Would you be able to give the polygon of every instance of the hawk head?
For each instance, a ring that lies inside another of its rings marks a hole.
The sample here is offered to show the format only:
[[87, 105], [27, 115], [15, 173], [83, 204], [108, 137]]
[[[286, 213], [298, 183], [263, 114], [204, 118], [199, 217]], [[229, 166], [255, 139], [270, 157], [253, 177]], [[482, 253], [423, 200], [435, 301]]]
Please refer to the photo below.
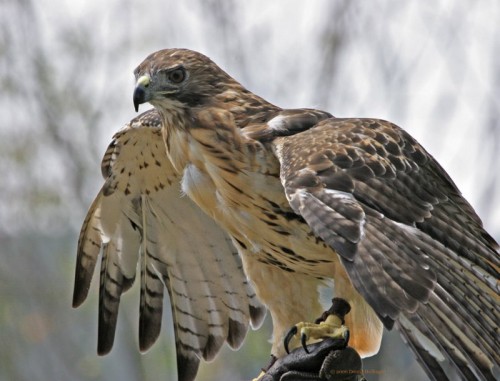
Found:
[[197, 52], [185, 49], [164, 49], [150, 55], [135, 69], [136, 85], [133, 96], [133, 100], [136, 111], [142, 103], [149, 102], [154, 106], [169, 109], [173, 108], [194, 107], [205, 103], [218, 94], [222, 93], [229, 87], [242, 87], [239, 84], [207, 57]]

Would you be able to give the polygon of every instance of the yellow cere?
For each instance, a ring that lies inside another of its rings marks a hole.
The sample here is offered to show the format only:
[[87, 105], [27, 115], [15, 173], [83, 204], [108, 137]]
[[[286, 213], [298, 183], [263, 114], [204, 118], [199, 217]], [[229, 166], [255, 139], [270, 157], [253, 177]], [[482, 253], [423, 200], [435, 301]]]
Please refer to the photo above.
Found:
[[141, 85], [145, 87], [149, 86], [150, 82], [150, 77], [148, 75], [144, 75], [137, 79], [137, 85]]

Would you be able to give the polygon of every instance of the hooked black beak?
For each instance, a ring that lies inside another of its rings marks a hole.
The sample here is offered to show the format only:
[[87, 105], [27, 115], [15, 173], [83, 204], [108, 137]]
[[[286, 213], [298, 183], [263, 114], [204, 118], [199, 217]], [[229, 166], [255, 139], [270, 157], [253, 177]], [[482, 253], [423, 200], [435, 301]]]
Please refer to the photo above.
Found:
[[139, 109], [139, 105], [145, 103], [150, 100], [147, 89], [149, 87], [150, 81], [150, 77], [146, 75], [140, 77], [137, 81], [136, 86], [134, 90], [133, 97], [133, 101], [135, 110], [137, 113]]
[[145, 103], [145, 94], [146, 94], [145, 90], [141, 86], [137, 86], [134, 91], [133, 98], [134, 107], [136, 112], [138, 112], [139, 108], [139, 105]]

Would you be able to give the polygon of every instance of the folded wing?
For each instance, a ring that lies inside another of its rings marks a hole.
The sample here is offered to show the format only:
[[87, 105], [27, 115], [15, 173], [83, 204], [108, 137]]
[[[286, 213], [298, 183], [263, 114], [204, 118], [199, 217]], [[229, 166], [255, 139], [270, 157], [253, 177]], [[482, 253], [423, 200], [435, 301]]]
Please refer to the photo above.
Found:
[[331, 119], [319, 123], [314, 127], [294, 135], [276, 138], [273, 142], [275, 153], [281, 164], [281, 179], [288, 199], [295, 212], [304, 218], [315, 234], [336, 250], [353, 284], [389, 329], [396, 324], [432, 379], [446, 379], [446, 373], [437, 359], [446, 357], [463, 379], [494, 379], [491, 368], [499, 363], [499, 344], [498, 325], [500, 318], [498, 271], [500, 265], [499, 246], [483, 228], [479, 218], [441, 167], [415, 140], [397, 126], [385, 121], [365, 119]]

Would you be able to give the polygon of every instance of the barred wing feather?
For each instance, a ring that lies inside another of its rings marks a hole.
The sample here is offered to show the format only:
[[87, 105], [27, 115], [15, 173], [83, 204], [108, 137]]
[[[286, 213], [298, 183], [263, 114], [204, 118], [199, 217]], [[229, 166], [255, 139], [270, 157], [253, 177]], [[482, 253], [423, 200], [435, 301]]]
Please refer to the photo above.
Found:
[[387, 328], [397, 327], [433, 379], [448, 379], [440, 361], [445, 358], [461, 377], [468, 380], [482, 379], [493, 380], [500, 360], [498, 326], [500, 320], [499, 287], [500, 249], [494, 239], [485, 231], [479, 218], [443, 169], [416, 141], [400, 128], [386, 121], [370, 119], [332, 119], [321, 122], [308, 130], [294, 135], [276, 138], [273, 142], [275, 153], [281, 164], [281, 179], [291, 207], [305, 219], [315, 235], [335, 249], [354, 286], [376, 312]]
[[168, 290], [174, 323], [177, 352], [178, 376], [181, 381], [194, 380], [200, 359], [212, 360], [225, 341], [233, 348], [238, 348], [243, 341], [249, 326], [259, 327], [266, 312], [258, 300], [243, 271], [239, 257], [227, 235], [187, 197], [181, 195], [179, 176], [174, 170], [167, 157], [161, 131], [161, 121], [156, 111], [150, 110], [134, 119], [115, 135], [103, 159], [102, 168], [105, 183], [92, 205], [83, 224], [79, 238], [73, 304], [76, 308], [86, 299], [98, 256], [102, 252], [99, 299], [98, 354], [106, 354], [112, 349], [121, 294], [132, 286], [139, 262], [141, 288], [140, 297], [139, 341], [141, 351], [148, 350], [160, 334], [164, 287]]

